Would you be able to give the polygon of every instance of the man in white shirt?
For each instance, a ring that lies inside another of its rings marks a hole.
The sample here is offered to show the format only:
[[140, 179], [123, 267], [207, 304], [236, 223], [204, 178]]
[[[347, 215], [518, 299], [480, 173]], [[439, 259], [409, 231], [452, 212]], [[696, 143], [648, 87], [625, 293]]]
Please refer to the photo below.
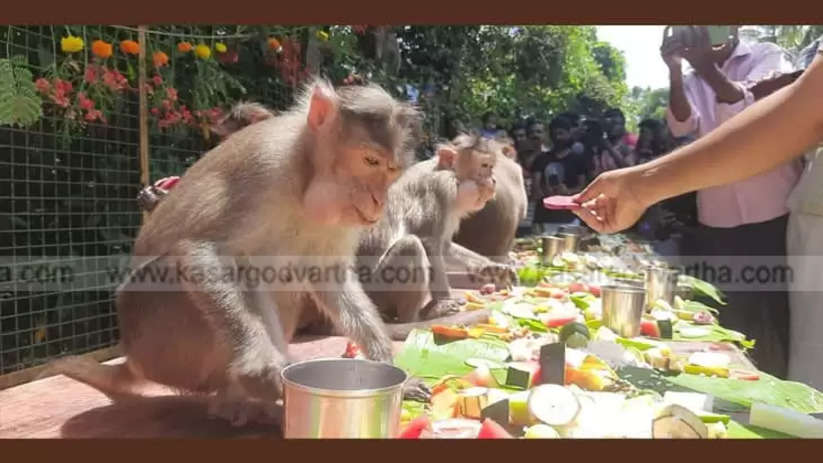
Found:
[[[660, 52], [670, 71], [670, 93], [667, 121], [674, 137], [689, 135], [702, 137], [762, 97], [751, 90], [752, 84], [774, 73], [788, 73], [794, 69], [782, 49], [771, 43], [744, 43], [739, 40], [736, 27], [729, 26], [729, 38], [721, 45], [712, 45], [706, 27], [691, 26], [685, 33], [665, 38]], [[739, 275], [744, 266], [760, 256], [772, 266], [785, 265], [786, 245], [786, 227], [789, 211], [785, 202], [800, 177], [802, 165], [799, 161], [790, 161], [768, 172], [732, 184], [700, 190], [697, 195], [699, 229], [687, 251], [696, 256], [737, 256], [729, 261], [734, 275]], [[781, 285], [769, 280], [770, 290], [761, 289], [753, 282], [748, 290], [727, 291], [730, 304], [721, 310], [721, 322], [730, 328], [739, 330], [758, 340], [753, 356], [758, 368], [780, 377], [786, 377], [788, 357], [789, 330], [788, 297]], [[681, 65], [684, 58], [694, 70], [684, 76]], [[717, 264], [724, 259], [715, 259], [712, 263]]]

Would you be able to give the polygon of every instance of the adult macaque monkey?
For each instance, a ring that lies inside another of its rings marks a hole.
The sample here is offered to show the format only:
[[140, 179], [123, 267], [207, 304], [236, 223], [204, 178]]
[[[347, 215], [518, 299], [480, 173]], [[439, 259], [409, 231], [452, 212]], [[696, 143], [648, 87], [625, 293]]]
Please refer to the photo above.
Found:
[[[115, 400], [134, 395], [136, 386], [144, 379], [183, 391], [215, 394], [209, 412], [241, 425], [250, 420], [278, 421], [280, 417], [275, 401], [282, 395], [280, 372], [289, 361], [287, 348], [305, 308], [315, 306], [370, 359], [387, 362], [392, 360], [392, 345], [378, 312], [351, 269], [362, 229], [377, 222], [383, 214], [388, 188], [413, 159], [413, 145], [421, 117], [414, 107], [398, 102], [377, 86], [334, 88], [318, 78], [292, 109], [237, 131], [190, 167], [171, 193], [158, 204], [136, 238], [132, 264], [137, 276], [152, 267], [156, 276], [167, 270], [174, 276], [159, 282], [134, 278], [117, 288], [116, 299], [125, 364], [103, 365], [76, 356], [59, 359], [53, 365], [57, 371], [96, 388]], [[224, 278], [253, 268], [277, 270], [277, 279], [258, 283], [249, 271], [238, 277]], [[315, 269], [335, 271], [335, 278], [312, 279]], [[215, 278], [213, 270], [228, 270]]]
[[[364, 235], [357, 252], [358, 267], [367, 292], [385, 317], [404, 325], [397, 328], [399, 336], [408, 331], [409, 323], [448, 315], [457, 310], [460, 304], [452, 298], [446, 272], [445, 258], [454, 246], [451, 240], [463, 217], [479, 210], [494, 196], [495, 184], [493, 169], [497, 158], [496, 152], [506, 148], [495, 141], [469, 135], [460, 135], [451, 143], [439, 146], [435, 158], [415, 164], [389, 189], [386, 215]], [[472, 267], [480, 262], [496, 269], [500, 267], [488, 260], [463, 248], [464, 257], [479, 259], [466, 264]], [[499, 277], [512, 275], [501, 270]], [[453, 315], [459, 320], [461, 314]]]
[[[453, 242], [497, 262], [505, 264], [509, 262], [509, 253], [513, 246], [519, 223], [526, 217], [528, 200], [524, 183], [522, 169], [516, 161], [516, 153], [513, 147], [513, 141], [498, 136], [497, 140], [510, 148], [498, 152], [495, 167], [495, 177], [497, 181], [495, 196], [488, 202], [482, 210], [463, 219]], [[457, 259], [450, 259], [449, 267], [460, 271], [466, 263], [456, 255]]]

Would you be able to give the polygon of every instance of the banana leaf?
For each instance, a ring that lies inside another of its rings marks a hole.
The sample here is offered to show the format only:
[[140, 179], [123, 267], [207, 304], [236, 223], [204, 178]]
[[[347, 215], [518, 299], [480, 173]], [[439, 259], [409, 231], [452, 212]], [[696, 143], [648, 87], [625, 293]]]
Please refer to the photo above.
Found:
[[433, 335], [430, 331], [414, 330], [409, 335], [401, 351], [395, 358], [395, 365], [405, 370], [409, 375], [420, 377], [424, 379], [438, 379], [447, 375], [465, 375], [474, 369], [464, 362], [472, 358], [486, 359], [501, 363], [505, 362], [509, 356], [509, 351], [505, 342], [487, 339], [466, 339], [440, 344], [435, 343]]
[[682, 373], [665, 379], [673, 384], [711, 395], [721, 399], [747, 407], [751, 407], [752, 402], [760, 402], [777, 406], [793, 409], [803, 413], [814, 413], [823, 412], [823, 393], [799, 382], [785, 381], [759, 371], [760, 379], [756, 381], [741, 380], [728, 378], [710, 377]]
[[731, 419], [727, 426], [727, 438], [732, 439], [777, 439], [796, 438], [790, 435], [768, 429], [750, 425], [745, 425], [732, 420]]
[[712, 284], [688, 275], [681, 275], [680, 280], [693, 290], [710, 298], [722, 305], [726, 305], [721, 291]]
[[680, 334], [679, 330], [679, 326], [686, 326], [686, 324], [678, 324], [674, 330], [673, 337], [673, 341], [692, 341], [715, 342], [736, 342], [746, 349], [754, 348], [755, 340], [747, 339], [745, 335], [739, 332], [716, 325], [695, 325], [709, 330], [708, 334], [697, 337], [685, 337]]

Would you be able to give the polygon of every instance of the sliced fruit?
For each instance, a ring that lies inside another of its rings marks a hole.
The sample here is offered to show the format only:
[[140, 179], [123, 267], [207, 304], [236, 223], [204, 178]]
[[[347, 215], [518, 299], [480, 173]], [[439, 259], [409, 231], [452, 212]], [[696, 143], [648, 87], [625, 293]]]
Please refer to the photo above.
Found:
[[725, 378], [729, 377], [729, 369], [720, 367], [707, 367], [699, 365], [689, 364], [684, 366], [683, 372], [690, 374], [712, 376], [716, 376]]
[[466, 301], [470, 303], [472, 302], [476, 303], [483, 304], [485, 301], [477, 296], [473, 291], [466, 291], [465, 293], [465, 297]]
[[643, 320], [641, 323], [641, 335], [656, 338], [660, 338], [661, 334], [659, 327], [656, 320]]
[[801, 438], [823, 438], [823, 420], [808, 415], [795, 410], [762, 403], [757, 402], [752, 404], [750, 412], [749, 424], [777, 431]]
[[491, 324], [478, 324], [474, 325], [478, 328], [482, 328], [484, 330], [488, 332], [497, 333], [505, 333], [509, 332], [507, 328]]
[[464, 328], [454, 327], [443, 325], [432, 325], [431, 330], [435, 335], [445, 339], [456, 340], [468, 338], [469, 334], [468, 330]]
[[580, 404], [576, 396], [568, 389], [562, 386], [550, 384], [544, 384], [536, 387], [531, 391], [528, 400], [528, 409], [532, 416], [544, 423], [553, 426], [564, 426], [573, 422], [580, 412]]
[[516, 387], [523, 389], [527, 389], [533, 386], [539, 378], [539, 364], [535, 362], [511, 362], [508, 367], [506, 381], [506, 385]]
[[445, 389], [431, 396], [431, 416], [436, 420], [440, 420], [454, 417], [457, 415], [459, 395], [450, 389]]
[[460, 391], [458, 402], [458, 412], [460, 416], [475, 419], [481, 419], [481, 410], [488, 405], [488, 389], [483, 387], [474, 387]]
[[536, 424], [525, 429], [524, 438], [529, 439], [557, 438], [560, 438], [560, 436], [556, 430], [550, 426], [545, 424]]
[[693, 413], [686, 408], [676, 404], [672, 404], [663, 408], [656, 416], [653, 420], [652, 427], [653, 438], [708, 438], [708, 428], [700, 419], [697, 415]]
[[483, 422], [477, 436], [478, 439], [512, 439], [513, 437], [504, 427], [487, 417]]
[[343, 355], [344, 358], [358, 358], [358, 356], [363, 356], [358, 346], [354, 342], [349, 341], [346, 346], [345, 351]]
[[489, 367], [484, 365], [479, 366], [473, 371], [463, 377], [463, 379], [477, 387], [489, 388], [490, 387], [499, 387], [499, 384], [491, 372]]
[[538, 287], [534, 289], [534, 294], [539, 297], [547, 297], [552, 298], [561, 299], [565, 298], [568, 294], [567, 292], [561, 289], [552, 287]]
[[705, 423], [707, 423], [708, 438], [713, 439], [720, 439], [728, 437], [727, 431], [725, 423], [720, 421], [714, 422], [707, 422], [704, 420]]
[[600, 297], [601, 295], [601, 291], [599, 286], [590, 284], [589, 283], [588, 288], [589, 292], [595, 296]]
[[513, 394], [508, 397], [509, 403], [509, 419], [511, 424], [518, 426], [525, 426], [533, 424], [536, 422], [534, 418], [531, 414], [528, 407], [528, 400], [530, 395], [530, 391], [523, 391]]
[[577, 320], [577, 315], [568, 314], [564, 314], [552, 315], [550, 315], [544, 318], [544, 323], [547, 327], [551, 328], [560, 327]]
[[569, 293], [585, 292], [589, 292], [587, 287], [584, 283], [576, 282], [572, 282], [568, 287], [567, 289]]
[[401, 432], [398, 438], [403, 439], [419, 439], [424, 430], [431, 429], [431, 420], [426, 416], [420, 416], [409, 423]]
[[469, 302], [463, 306], [466, 311], [481, 310], [486, 308], [486, 307], [485, 303], [471, 302]]

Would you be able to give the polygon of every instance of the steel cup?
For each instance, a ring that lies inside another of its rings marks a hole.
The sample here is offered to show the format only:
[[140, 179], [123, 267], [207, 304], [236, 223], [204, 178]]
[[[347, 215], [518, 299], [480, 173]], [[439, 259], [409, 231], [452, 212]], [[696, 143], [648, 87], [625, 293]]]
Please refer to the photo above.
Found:
[[394, 438], [399, 434], [403, 386], [409, 376], [402, 370], [386, 363], [357, 359], [334, 358], [311, 360], [290, 365], [281, 372], [284, 388], [284, 417], [283, 430], [285, 438]]
[[541, 261], [543, 265], [551, 265], [555, 256], [561, 253], [564, 245], [564, 241], [562, 238], [554, 236], [541, 236], [542, 248]]
[[645, 269], [646, 293], [646, 304], [647, 308], [651, 308], [657, 300], [662, 299], [666, 301], [670, 305], [674, 303], [674, 296], [678, 288], [679, 270], [660, 266], [650, 266]]
[[580, 239], [580, 235], [573, 233], [558, 233], [555, 235], [563, 240], [563, 246], [561, 252], [576, 252], [578, 248], [578, 244]]
[[602, 318], [604, 325], [622, 337], [635, 337], [640, 335], [642, 317], [644, 310], [645, 291], [641, 288], [629, 286], [608, 285], [601, 287], [602, 309]]

